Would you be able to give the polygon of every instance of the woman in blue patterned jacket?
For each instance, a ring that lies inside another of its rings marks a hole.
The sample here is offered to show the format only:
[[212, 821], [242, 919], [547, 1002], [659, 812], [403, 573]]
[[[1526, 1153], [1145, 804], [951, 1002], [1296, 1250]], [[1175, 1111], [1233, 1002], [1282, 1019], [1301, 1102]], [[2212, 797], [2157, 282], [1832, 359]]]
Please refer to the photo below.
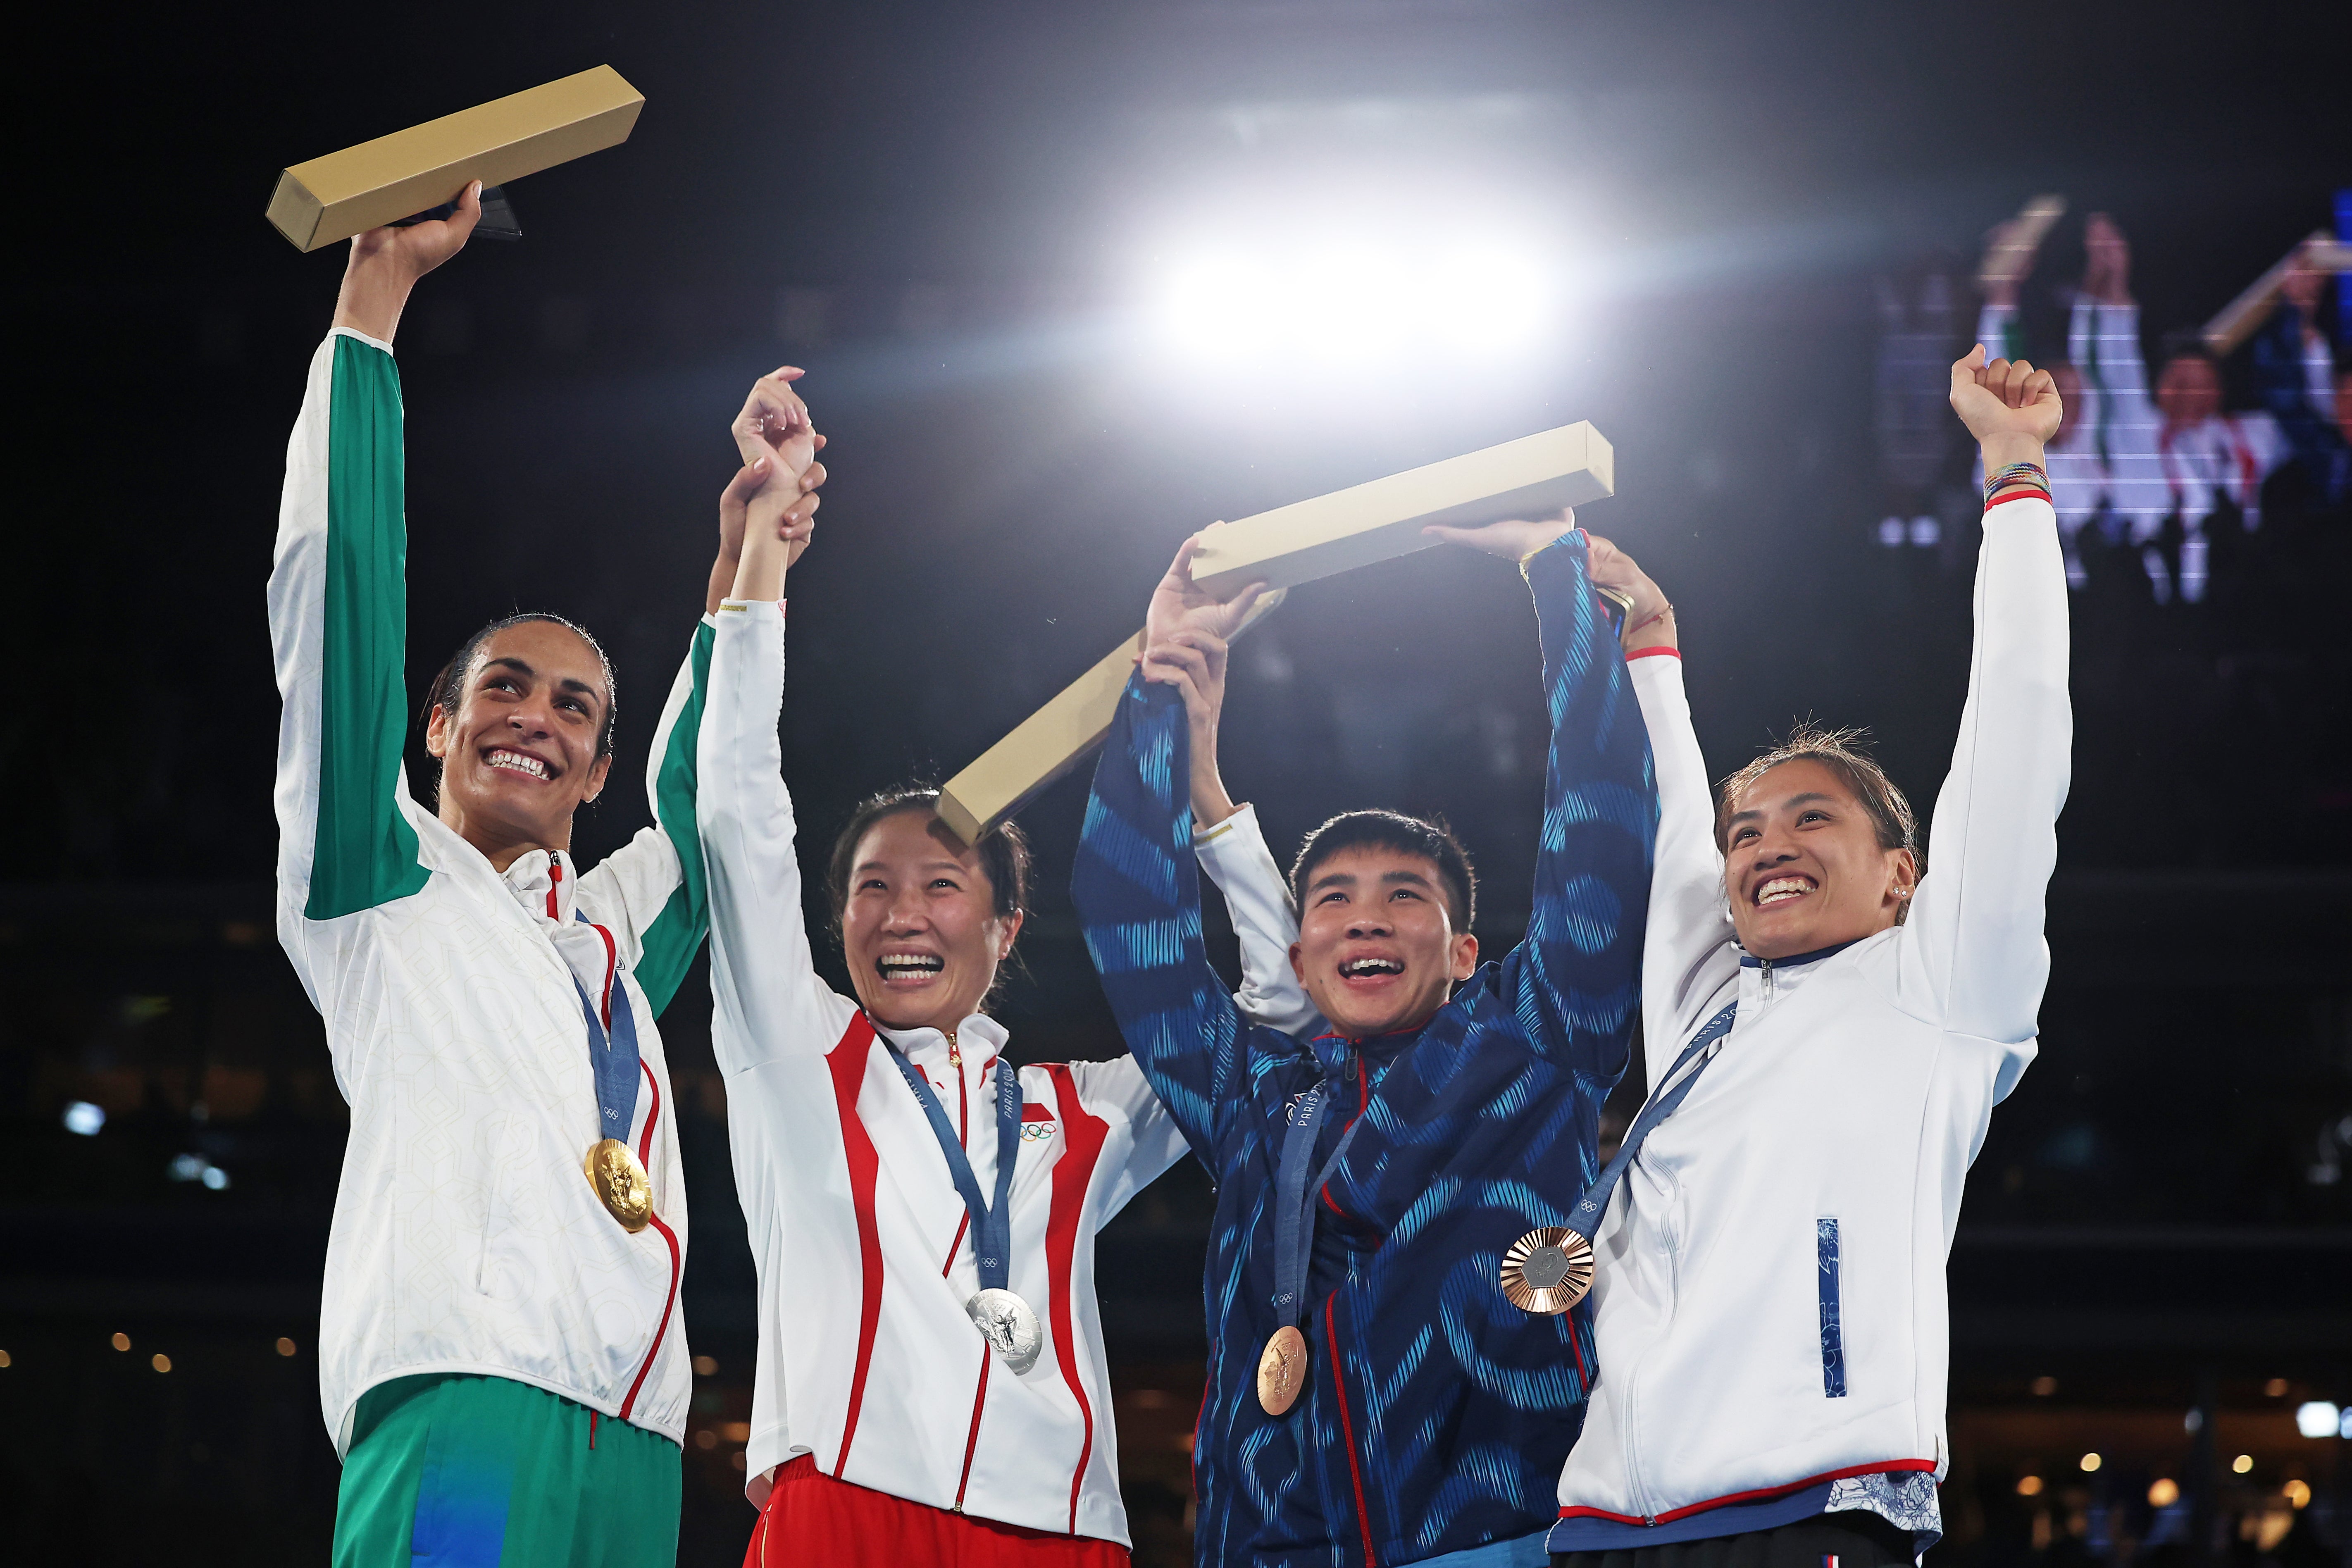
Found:
[[1347, 813], [1310, 836], [1291, 878], [1305, 911], [1292, 964], [1331, 1029], [1311, 1040], [1248, 1024], [1203, 956], [1193, 847], [1239, 815], [1219, 780], [1213, 743], [1228, 636], [1255, 593], [1220, 605], [1191, 583], [1189, 543], [1153, 595], [1141, 668], [1127, 689], [1095, 777], [1073, 887], [1090, 951], [1132, 1052], [1218, 1184], [1208, 1268], [1209, 1382], [1195, 1438], [1199, 1562], [1260, 1565], [1542, 1563], [1558, 1468], [1578, 1434], [1594, 1369], [1588, 1317], [1523, 1312], [1497, 1287], [1504, 1252], [1530, 1227], [1559, 1225], [1595, 1175], [1599, 1108], [1627, 1063], [1657, 813], [1648, 742], [1594, 573], [1614, 552], [1562, 519], [1438, 532], [1521, 564], [1539, 614], [1552, 741], [1528, 938], [1499, 963], [1478, 967], [1468, 864], [1442, 827], [1389, 812]]

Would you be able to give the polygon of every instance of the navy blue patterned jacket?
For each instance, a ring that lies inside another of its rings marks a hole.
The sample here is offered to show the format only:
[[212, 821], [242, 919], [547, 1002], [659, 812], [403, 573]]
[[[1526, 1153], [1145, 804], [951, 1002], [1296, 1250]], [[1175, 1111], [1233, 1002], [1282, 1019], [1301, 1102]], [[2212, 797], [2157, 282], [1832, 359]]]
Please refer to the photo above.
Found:
[[[1646, 732], [1606, 613], [1589, 585], [1584, 534], [1574, 531], [1527, 563], [1542, 630], [1552, 744], [1528, 936], [1500, 963], [1485, 964], [1419, 1032], [1370, 1040], [1301, 1039], [1243, 1020], [1204, 954], [1188, 788], [1188, 738], [1181, 700], [1171, 687], [1130, 681], [1097, 770], [1073, 882], [1088, 948], [1131, 1050], [1217, 1184], [1218, 1202], [1204, 1283], [1210, 1364], [1195, 1445], [1198, 1561], [1261, 1568], [1402, 1563], [1543, 1531], [1556, 1519], [1556, 1478], [1580, 1427], [1595, 1366], [1587, 1307], [1559, 1318], [1523, 1314], [1496, 1288], [1501, 1254], [1531, 1226], [1559, 1224], [1596, 1173], [1597, 1114], [1628, 1059], [1658, 811]], [[1365, 1121], [1320, 1196], [1304, 1330], [1311, 1355], [1307, 1390], [1284, 1417], [1268, 1416], [1255, 1397], [1255, 1363], [1274, 1331], [1275, 1173], [1290, 1107], [1318, 1081], [1333, 1085], [1316, 1166], [1360, 1115]]]

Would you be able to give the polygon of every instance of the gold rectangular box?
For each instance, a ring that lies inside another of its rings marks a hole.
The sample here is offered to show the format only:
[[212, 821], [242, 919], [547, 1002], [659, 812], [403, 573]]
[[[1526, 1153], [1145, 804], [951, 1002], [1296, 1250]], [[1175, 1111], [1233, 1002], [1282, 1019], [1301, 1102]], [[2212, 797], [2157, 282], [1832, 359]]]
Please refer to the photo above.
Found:
[[609, 66], [600, 67], [289, 167], [282, 173], [267, 211], [269, 222], [300, 250], [307, 252], [454, 200], [471, 179], [493, 187], [626, 141], [644, 104], [644, 97]]
[[1258, 579], [1281, 588], [1433, 546], [1421, 530], [1430, 524], [1474, 525], [1516, 516], [1540, 518], [1613, 493], [1613, 448], [1588, 422], [1579, 422], [1207, 529], [1192, 563], [1194, 582], [1223, 597]]
[[[1540, 517], [1613, 494], [1613, 447], [1588, 422], [1580, 422], [1208, 529], [1193, 562], [1194, 580], [1223, 596], [1261, 579], [1279, 593], [1297, 584], [1432, 547], [1420, 530], [1432, 523], [1475, 525], [1515, 516]], [[1108, 731], [1143, 637], [1139, 631], [942, 786], [940, 814], [968, 845], [1090, 754]], [[1274, 606], [1262, 600], [1252, 620]]]

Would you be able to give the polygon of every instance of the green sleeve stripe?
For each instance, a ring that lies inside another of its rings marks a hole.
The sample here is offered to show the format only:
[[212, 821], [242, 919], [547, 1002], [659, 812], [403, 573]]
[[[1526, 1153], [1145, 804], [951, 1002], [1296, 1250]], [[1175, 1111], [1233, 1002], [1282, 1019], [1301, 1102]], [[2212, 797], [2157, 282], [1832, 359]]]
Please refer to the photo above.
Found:
[[397, 373], [389, 353], [338, 334], [331, 375], [327, 564], [324, 592], [319, 795], [313, 868], [305, 915], [310, 920], [331, 920], [413, 894], [424, 887], [429, 875], [418, 861], [418, 839], [395, 802], [405, 727], [404, 495], [402, 407]]
[[698, 625], [690, 654], [691, 689], [668, 735], [656, 776], [655, 804], [657, 821], [670, 839], [680, 863], [681, 881], [644, 934], [635, 975], [656, 1015], [667, 1008], [709, 931], [709, 889], [696, 820], [698, 731], [703, 718], [715, 631], [708, 623]]

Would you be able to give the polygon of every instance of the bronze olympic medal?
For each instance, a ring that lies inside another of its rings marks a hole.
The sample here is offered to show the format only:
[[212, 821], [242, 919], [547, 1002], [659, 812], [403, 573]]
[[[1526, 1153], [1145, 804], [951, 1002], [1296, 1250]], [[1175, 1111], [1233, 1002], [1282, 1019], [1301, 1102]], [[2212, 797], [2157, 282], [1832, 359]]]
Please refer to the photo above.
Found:
[[635, 1155], [624, 1142], [604, 1138], [592, 1146], [583, 1163], [585, 1174], [598, 1199], [625, 1230], [634, 1235], [646, 1227], [652, 1215], [652, 1195], [648, 1175]]
[[1018, 1294], [1004, 1289], [985, 1289], [975, 1294], [965, 1305], [970, 1319], [1016, 1374], [1027, 1373], [1036, 1364], [1043, 1344], [1043, 1329], [1034, 1310]]
[[1569, 1311], [1588, 1293], [1594, 1276], [1594, 1256], [1589, 1238], [1566, 1227], [1551, 1226], [1536, 1229], [1520, 1237], [1504, 1256], [1499, 1277], [1500, 1289], [1513, 1305], [1531, 1314], [1552, 1315]]
[[1305, 1340], [1297, 1327], [1286, 1325], [1270, 1337], [1263, 1351], [1256, 1373], [1257, 1394], [1264, 1410], [1279, 1417], [1292, 1408], [1304, 1386], [1308, 1355]]

